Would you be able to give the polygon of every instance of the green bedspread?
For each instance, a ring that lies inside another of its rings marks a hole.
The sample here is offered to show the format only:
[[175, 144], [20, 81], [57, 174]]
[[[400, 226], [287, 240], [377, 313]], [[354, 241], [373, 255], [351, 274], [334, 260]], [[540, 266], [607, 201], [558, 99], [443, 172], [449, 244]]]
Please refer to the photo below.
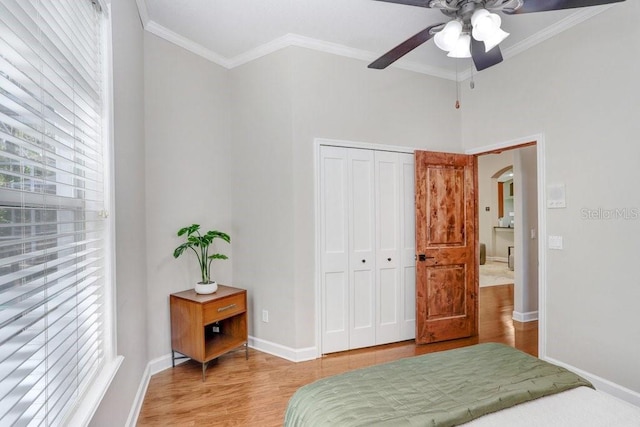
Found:
[[393, 362], [361, 369], [322, 379], [302, 387], [292, 396], [285, 414], [285, 426], [448, 426], [458, 425], [487, 414], [538, 398], [582, 386], [592, 387], [588, 381], [561, 367], [553, 365], [502, 344], [489, 343], [398, 360]]

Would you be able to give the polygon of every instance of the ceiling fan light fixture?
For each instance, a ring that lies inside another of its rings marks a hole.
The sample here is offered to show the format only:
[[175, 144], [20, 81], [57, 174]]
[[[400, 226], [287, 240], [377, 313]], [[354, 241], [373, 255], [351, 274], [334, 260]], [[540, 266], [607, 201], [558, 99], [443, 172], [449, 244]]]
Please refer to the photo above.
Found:
[[462, 34], [458, 39], [455, 48], [448, 53], [447, 57], [458, 58], [470, 58], [471, 56], [470, 46], [471, 42], [471, 36], [468, 34]]
[[437, 46], [444, 51], [448, 52], [454, 49], [462, 32], [462, 23], [457, 20], [452, 20], [447, 23], [441, 31], [437, 33], [434, 37], [434, 41]]
[[483, 8], [477, 8], [473, 13], [471, 17], [471, 24], [474, 29], [474, 31], [476, 27], [479, 21], [480, 21], [484, 18], [488, 17], [491, 13], [489, 11]]
[[492, 49], [498, 45], [507, 38], [510, 34], [506, 32], [499, 28], [494, 33], [484, 39], [485, 48], [485, 52], [489, 52]]
[[509, 34], [501, 29], [501, 20], [500, 16], [494, 13], [491, 13], [485, 9], [477, 9], [473, 14], [471, 18], [472, 30], [472, 35], [474, 39], [485, 43], [485, 52], [488, 52], [499, 44], [509, 36]]
[[[573, 9], [624, 2], [625, 0], [461, 0], [376, 0], [385, 2], [438, 9], [449, 18], [449, 22], [434, 23], [393, 48], [370, 64], [367, 68], [384, 69], [421, 45], [433, 39], [439, 48], [448, 52], [449, 57], [461, 58], [472, 57], [476, 70], [481, 71], [500, 63], [504, 60], [499, 44], [510, 35], [501, 29], [501, 18], [495, 11], [510, 15], [515, 15], [558, 10]], [[484, 50], [480, 44], [484, 42]]]

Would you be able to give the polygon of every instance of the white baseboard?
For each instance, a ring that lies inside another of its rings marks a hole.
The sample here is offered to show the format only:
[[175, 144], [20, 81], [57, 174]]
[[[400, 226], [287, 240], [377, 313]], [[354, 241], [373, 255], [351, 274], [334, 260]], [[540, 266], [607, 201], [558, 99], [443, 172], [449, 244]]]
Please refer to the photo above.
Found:
[[[172, 357], [171, 353], [158, 357], [149, 362], [148, 366], [150, 371], [151, 376], [172, 367]], [[185, 362], [189, 360], [187, 357], [183, 359], [179, 359], [175, 361], [175, 366]]]
[[502, 257], [488, 256], [485, 258], [489, 261], [493, 261], [498, 262], [508, 263], [508, 258]]
[[519, 322], [529, 322], [538, 320], [538, 311], [526, 312], [522, 313], [522, 312], [513, 311], [512, 315], [512, 319]]
[[149, 362], [146, 367], [135, 397], [127, 419], [125, 426], [130, 427], [136, 427], [137, 422], [140, 412], [151, 376], [150, 372], [150, 368], [151, 362]]
[[[128, 417], [126, 424], [127, 427], [135, 427], [146, 393], [151, 376], [164, 370], [172, 367], [172, 357], [170, 352], [169, 354], [158, 357], [149, 361], [146, 367]], [[187, 359], [176, 361], [176, 365], [185, 362]]]
[[249, 336], [249, 345], [250, 347], [260, 351], [266, 353], [295, 362], [301, 362], [316, 359], [318, 354], [316, 347], [310, 347], [299, 349], [295, 349], [254, 337]]
[[640, 407], [640, 393], [634, 391], [593, 374], [554, 359], [549, 357], [543, 357], [543, 359], [549, 362], [563, 367], [581, 376], [591, 382], [597, 390], [604, 392], [634, 405]]

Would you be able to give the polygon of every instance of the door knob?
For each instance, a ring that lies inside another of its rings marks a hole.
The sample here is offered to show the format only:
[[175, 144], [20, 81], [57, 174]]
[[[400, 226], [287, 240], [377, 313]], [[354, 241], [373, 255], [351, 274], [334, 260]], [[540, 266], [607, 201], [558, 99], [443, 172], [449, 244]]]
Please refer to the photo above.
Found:
[[428, 259], [433, 259], [436, 257], [429, 257], [425, 255], [427, 254], [418, 254], [418, 260], [421, 261], [426, 261]]
[[390, 258], [386, 259], [390, 262], [392, 259], [393, 258]]

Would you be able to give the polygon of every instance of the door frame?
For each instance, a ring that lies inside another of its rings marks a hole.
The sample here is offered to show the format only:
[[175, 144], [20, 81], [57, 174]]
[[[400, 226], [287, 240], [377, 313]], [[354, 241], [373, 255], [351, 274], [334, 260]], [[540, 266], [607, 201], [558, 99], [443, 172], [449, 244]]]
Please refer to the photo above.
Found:
[[537, 166], [538, 231], [537, 229], [538, 243], [538, 357], [541, 359], [546, 359], [546, 329], [547, 261], [546, 257], [547, 215], [545, 196], [546, 185], [545, 148], [545, 138], [544, 133], [536, 134], [511, 140], [466, 150], [465, 154], [477, 156], [495, 151], [511, 149], [515, 149], [533, 142], [536, 146]]
[[322, 278], [321, 227], [321, 214], [320, 209], [321, 205], [320, 176], [320, 163], [321, 159], [320, 154], [321, 146], [329, 146], [347, 148], [363, 149], [413, 154], [418, 148], [411, 147], [390, 145], [323, 138], [314, 138], [314, 157], [313, 161], [314, 167], [314, 205], [315, 247], [315, 273], [314, 277], [315, 299], [315, 357], [318, 358], [322, 357], [322, 291], [321, 284]]

